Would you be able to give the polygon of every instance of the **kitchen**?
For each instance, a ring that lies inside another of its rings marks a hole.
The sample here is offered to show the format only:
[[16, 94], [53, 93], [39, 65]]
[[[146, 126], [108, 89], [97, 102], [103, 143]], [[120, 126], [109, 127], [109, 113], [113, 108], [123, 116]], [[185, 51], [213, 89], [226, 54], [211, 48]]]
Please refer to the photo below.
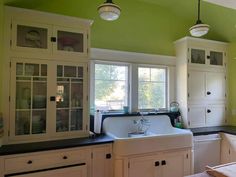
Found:
[[[235, 122], [234, 73], [235, 44], [233, 35], [234, 23], [230, 18], [224, 19], [235, 14], [235, 10], [202, 1], [201, 18], [204, 22], [210, 25], [209, 33], [203, 39], [189, 37], [189, 29], [196, 21], [197, 1], [179, 1], [180, 7], [171, 6], [175, 1], [166, 2], [162, 0], [155, 2], [148, 0], [141, 0], [133, 2], [117, 1], [122, 10], [120, 16], [116, 21], [106, 21], [100, 18], [96, 8], [103, 2], [74, 1], [70, 3], [62, 1], [38, 1], [30, 2], [22, 0], [7, 0], [1, 4], [1, 40], [4, 45], [1, 48], [2, 67], [1, 78], [1, 107], [4, 131], [2, 155], [10, 155], [8, 160], [1, 158], [1, 163], [10, 168], [0, 170], [3, 175], [24, 175], [25, 171], [40, 170], [47, 168], [54, 168], [57, 162], [59, 166], [78, 165], [82, 168], [79, 172], [81, 176], [87, 175], [96, 177], [109, 175], [114, 167], [106, 168], [112, 160], [112, 145], [113, 139], [105, 136], [86, 139], [90, 134], [89, 129], [90, 125], [89, 114], [101, 110], [107, 112], [111, 110], [122, 110], [124, 106], [128, 106], [128, 112], [135, 112], [155, 108], [154, 113], [165, 111], [174, 100], [178, 102], [182, 117], [179, 121], [186, 127], [191, 128], [227, 125], [233, 126]], [[209, 132], [234, 134], [234, 127], [220, 127], [216, 130], [206, 130], [192, 129], [194, 135]], [[47, 163], [41, 160], [38, 164], [28, 158], [26, 152], [36, 158], [43, 156], [51, 158], [53, 162]], [[234, 137], [221, 135], [222, 141], [226, 141], [224, 153], [233, 148], [231, 141]], [[106, 75], [110, 78], [101, 78], [98, 72], [100, 68], [108, 66], [110, 72], [117, 69], [117, 75], [111, 72]], [[106, 91], [106, 83], [116, 82], [123, 87], [115, 87], [116, 95]], [[16, 170], [14, 163], [18, 158], [20, 164], [25, 161], [34, 166], [23, 166]], [[35, 157], [32, 149], [24, 147], [23, 143], [30, 143], [35, 149]], [[223, 162], [235, 161], [225, 153]], [[63, 149], [70, 146], [70, 153], [65, 155]], [[145, 91], [149, 89], [153, 99], [149, 99]], [[81, 159], [70, 159], [71, 156], [81, 156]], [[183, 174], [188, 176], [194, 171], [190, 171]], [[227, 17], [219, 16], [218, 10]], [[100, 82], [103, 89], [97, 89]], [[43, 150], [51, 151], [44, 154]], [[157, 105], [155, 98], [159, 100]], [[67, 146], [63, 143], [73, 145]], [[192, 158], [189, 151], [188, 156]], [[156, 87], [147, 87], [151, 85]], [[163, 93], [159, 95], [154, 93]]]

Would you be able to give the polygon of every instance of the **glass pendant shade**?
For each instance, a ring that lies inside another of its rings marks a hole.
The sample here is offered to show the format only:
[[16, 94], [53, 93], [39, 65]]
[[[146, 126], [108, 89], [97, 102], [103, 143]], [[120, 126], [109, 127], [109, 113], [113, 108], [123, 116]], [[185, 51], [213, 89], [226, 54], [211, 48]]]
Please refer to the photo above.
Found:
[[202, 0], [198, 0], [198, 18], [196, 24], [189, 29], [189, 31], [191, 35], [192, 36], [197, 37], [201, 37], [205, 35], [209, 32], [210, 26], [206, 24], [202, 23], [202, 21], [200, 19], [200, 1]]
[[108, 1], [102, 4], [98, 7], [98, 11], [100, 15], [101, 18], [108, 21], [113, 21], [119, 18], [121, 10], [119, 6], [115, 4], [110, 0], [106, 0]]
[[193, 26], [189, 29], [191, 35], [195, 37], [200, 37], [206, 35], [208, 33], [210, 26], [206, 24], [200, 23], [202, 24], [197, 24]]

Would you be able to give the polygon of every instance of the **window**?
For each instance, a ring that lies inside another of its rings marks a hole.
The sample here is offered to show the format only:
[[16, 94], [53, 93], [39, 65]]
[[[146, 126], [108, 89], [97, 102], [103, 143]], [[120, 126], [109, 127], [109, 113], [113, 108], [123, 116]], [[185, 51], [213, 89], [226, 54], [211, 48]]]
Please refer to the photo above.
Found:
[[166, 92], [167, 88], [166, 79], [166, 68], [146, 67], [138, 67], [138, 108], [141, 109], [157, 109], [166, 108]]
[[94, 74], [95, 83], [94, 81], [95, 103], [95, 109], [104, 110], [122, 110], [123, 106], [127, 106], [128, 104], [128, 65], [120, 65], [112, 63], [111, 64], [105, 63], [107, 64], [101, 63], [95, 63]]

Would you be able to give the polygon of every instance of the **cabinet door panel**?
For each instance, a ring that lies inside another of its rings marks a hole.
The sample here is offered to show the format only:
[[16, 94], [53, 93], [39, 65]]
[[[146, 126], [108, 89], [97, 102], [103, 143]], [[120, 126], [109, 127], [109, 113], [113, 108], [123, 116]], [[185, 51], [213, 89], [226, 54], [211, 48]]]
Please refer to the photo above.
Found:
[[223, 125], [225, 122], [225, 105], [214, 105], [210, 106], [207, 106], [206, 113], [206, 125], [213, 126]]
[[205, 106], [197, 105], [193, 105], [195, 106], [190, 106], [189, 109], [188, 116], [190, 124], [190, 127], [198, 127], [205, 126]]
[[188, 84], [188, 94], [190, 95], [188, 95], [190, 100], [200, 100], [205, 98], [205, 73], [200, 71], [191, 71], [190, 73], [189, 71]]
[[[160, 176], [161, 174], [160, 167], [161, 164], [159, 164], [159, 166], [155, 166], [155, 162], [158, 161], [154, 156], [152, 157], [146, 157], [134, 158], [130, 160], [129, 177], [162, 177]], [[160, 163], [160, 161], [158, 162]]]
[[225, 81], [225, 73], [219, 73], [210, 72], [206, 73], [206, 95], [208, 99], [219, 100], [224, 100], [226, 92], [225, 87], [226, 82]]

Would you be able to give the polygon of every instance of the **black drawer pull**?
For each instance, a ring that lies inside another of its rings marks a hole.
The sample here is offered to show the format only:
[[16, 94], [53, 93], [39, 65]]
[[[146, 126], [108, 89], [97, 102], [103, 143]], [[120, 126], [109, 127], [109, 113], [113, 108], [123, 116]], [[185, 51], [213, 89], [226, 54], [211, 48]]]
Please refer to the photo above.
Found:
[[207, 59], [210, 59], [210, 56], [208, 54]]
[[166, 165], [166, 161], [164, 160], [162, 160], [161, 163], [161, 165]]
[[211, 113], [211, 110], [209, 109], [208, 108], [207, 113]]
[[207, 95], [211, 95], [211, 92], [209, 91], [208, 90]]
[[67, 156], [63, 156], [63, 160], [64, 158], [65, 160], [69, 158]]
[[155, 163], [155, 166], [159, 166], [160, 164], [159, 160], [158, 162], [157, 160]]
[[30, 160], [26, 163], [28, 164], [32, 164], [33, 163], [32, 160]]
[[50, 101], [56, 101], [56, 97], [54, 96], [50, 96]]
[[111, 154], [109, 153], [110, 154], [106, 154], [106, 159], [111, 159]]

